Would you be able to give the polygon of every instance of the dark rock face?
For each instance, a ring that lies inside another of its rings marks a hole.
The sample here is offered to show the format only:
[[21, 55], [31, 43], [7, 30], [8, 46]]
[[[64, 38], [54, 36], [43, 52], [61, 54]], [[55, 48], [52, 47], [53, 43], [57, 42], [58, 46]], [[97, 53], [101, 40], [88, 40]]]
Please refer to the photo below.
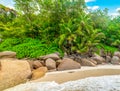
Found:
[[33, 61], [33, 68], [36, 69], [43, 66], [40, 62], [41, 61], [35, 60], [37, 61]]
[[34, 60], [25, 60], [29, 63], [31, 70], [32, 70], [36, 69], [40, 67], [44, 67], [43, 66], [40, 60], [32, 61]]

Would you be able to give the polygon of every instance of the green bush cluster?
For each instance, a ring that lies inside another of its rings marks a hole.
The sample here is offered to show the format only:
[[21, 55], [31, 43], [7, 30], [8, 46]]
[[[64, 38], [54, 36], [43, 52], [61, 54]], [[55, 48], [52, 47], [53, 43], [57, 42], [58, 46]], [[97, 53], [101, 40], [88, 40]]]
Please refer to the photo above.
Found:
[[26, 58], [24, 57], [32, 58], [36, 58], [43, 55], [52, 53], [56, 52], [60, 52], [62, 54], [63, 52], [57, 47], [59, 46], [53, 46], [56, 44], [54, 43], [47, 44], [43, 41], [41, 41], [37, 39], [27, 38], [21, 39], [13, 38], [15, 39], [8, 38], [10, 39], [5, 39], [4, 41], [0, 43], [0, 51], [4, 51], [8, 50], [11, 51], [15, 51], [17, 54], [17, 58]]
[[104, 44], [101, 44], [97, 46], [97, 53], [99, 54], [101, 49], [104, 49], [104, 52], [113, 54], [116, 50], [117, 52], [118, 50], [119, 49], [113, 46], [109, 46]]

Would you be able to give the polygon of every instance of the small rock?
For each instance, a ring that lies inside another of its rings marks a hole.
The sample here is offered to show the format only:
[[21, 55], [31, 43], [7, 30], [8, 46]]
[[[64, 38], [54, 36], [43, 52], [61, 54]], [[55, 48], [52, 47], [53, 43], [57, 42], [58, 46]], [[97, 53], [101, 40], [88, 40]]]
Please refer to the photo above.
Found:
[[77, 69], [80, 69], [81, 67], [80, 63], [77, 62], [69, 58], [64, 58], [60, 64], [58, 65], [57, 69], [58, 71], [63, 70]]
[[32, 73], [31, 80], [33, 80], [43, 77], [47, 71], [47, 67], [40, 67], [40, 68], [33, 70]]
[[118, 56], [113, 56], [111, 62], [113, 64], [120, 64], [120, 60]]
[[52, 53], [54, 54], [50, 54], [43, 56], [42, 56], [38, 59], [42, 59], [45, 60], [49, 58], [52, 58], [54, 60], [59, 60], [60, 58], [58, 54], [56, 53]]
[[84, 66], [95, 66], [97, 65], [92, 62], [84, 58], [85, 59], [81, 59], [81, 65]]
[[112, 59], [110, 56], [106, 56], [106, 61], [107, 63], [111, 62], [111, 58]]
[[107, 54], [106, 55], [111, 57], [112, 55], [112, 53], [111, 52], [107, 52]]
[[76, 62], [81, 63], [81, 59], [83, 59], [79, 56], [78, 55], [75, 59]]
[[88, 60], [95, 64], [96, 66], [97, 64], [98, 63], [94, 60], [89, 58]]
[[44, 62], [46, 63], [46, 67], [50, 70], [52, 69], [56, 69], [56, 63], [53, 59], [49, 58]]
[[33, 68], [36, 69], [43, 66], [40, 62], [36, 60], [37, 61], [33, 61]]
[[120, 52], [115, 52], [114, 55], [115, 56], [119, 57], [120, 59]]
[[16, 58], [16, 52], [8, 51], [3, 51], [5, 52], [0, 52], [0, 58]]

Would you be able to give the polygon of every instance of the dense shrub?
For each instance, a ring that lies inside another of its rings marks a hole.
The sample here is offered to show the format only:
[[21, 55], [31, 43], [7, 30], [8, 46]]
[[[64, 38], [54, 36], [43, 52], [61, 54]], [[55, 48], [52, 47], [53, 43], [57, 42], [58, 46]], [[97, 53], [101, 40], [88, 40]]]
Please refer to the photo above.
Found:
[[2, 42], [0, 44], [0, 51], [9, 50], [11, 50], [13, 46], [17, 46], [16, 45], [21, 43], [21, 40], [20, 39], [12, 38], [14, 39], [9, 38], [8, 39], [2, 40]]
[[119, 49], [113, 46], [109, 46], [104, 44], [101, 44], [97, 46], [97, 51], [95, 52], [100, 53], [100, 50], [103, 49], [104, 49], [104, 52], [107, 53], [111, 53], [112, 55], [115, 51], [119, 51], [117, 50]]
[[60, 52], [62, 55], [62, 52], [55, 43], [46, 44], [45, 41], [41, 41], [37, 39], [28, 38], [22, 39], [15, 39], [17, 38], [12, 39], [8, 38], [10, 39], [7, 39], [2, 42], [1, 41], [0, 47], [0, 51], [4, 51], [8, 50], [11, 51], [15, 51], [17, 54], [17, 58], [22, 58], [26, 57], [31, 58], [35, 58], [39, 56], [52, 53], [56, 52]]

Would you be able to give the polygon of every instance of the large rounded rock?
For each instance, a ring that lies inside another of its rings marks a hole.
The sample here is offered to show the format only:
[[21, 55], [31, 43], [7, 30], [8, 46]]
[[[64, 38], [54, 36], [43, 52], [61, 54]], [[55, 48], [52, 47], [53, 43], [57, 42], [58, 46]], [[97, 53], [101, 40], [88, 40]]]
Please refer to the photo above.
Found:
[[1, 63], [0, 78], [0, 91], [2, 91], [2, 90], [16, 85], [20, 83], [25, 82], [27, 81], [27, 77], [31, 74], [31, 71], [29, 63], [26, 61], [22, 61], [16, 60], [18, 61], [13, 61], [10, 59], [2, 59], [1, 61], [0, 59]]
[[15, 58], [16, 56], [16, 52], [8, 51], [3, 51], [5, 52], [0, 52], [0, 58]]
[[85, 59], [81, 59], [81, 65], [84, 66], [95, 66], [97, 65], [87, 59], [83, 58]]
[[99, 56], [96, 56], [91, 58], [97, 62], [97, 64], [101, 64], [106, 61], [105, 60], [104, 58]]
[[65, 57], [59, 65], [58, 64], [57, 70], [60, 70], [58, 71], [63, 70], [78, 69], [81, 68], [80, 62], [79, 64], [78, 62], [71, 60], [73, 59], [66, 58]]
[[28, 79], [34, 80], [42, 77], [43, 77], [47, 71], [47, 67], [41, 67], [32, 71], [31, 78]]
[[44, 62], [46, 63], [46, 67], [50, 70], [52, 69], [56, 69], [56, 63], [53, 59], [49, 58]]
[[120, 64], [120, 58], [117, 56], [113, 56], [111, 62], [113, 64]]
[[46, 59], [51, 58], [54, 60], [59, 60], [60, 58], [58, 54], [59, 53], [51, 53], [53, 54], [49, 54], [44, 56], [39, 57], [39, 59], [46, 60]]
[[119, 57], [120, 59], [120, 52], [115, 52], [114, 55], [115, 56]]

